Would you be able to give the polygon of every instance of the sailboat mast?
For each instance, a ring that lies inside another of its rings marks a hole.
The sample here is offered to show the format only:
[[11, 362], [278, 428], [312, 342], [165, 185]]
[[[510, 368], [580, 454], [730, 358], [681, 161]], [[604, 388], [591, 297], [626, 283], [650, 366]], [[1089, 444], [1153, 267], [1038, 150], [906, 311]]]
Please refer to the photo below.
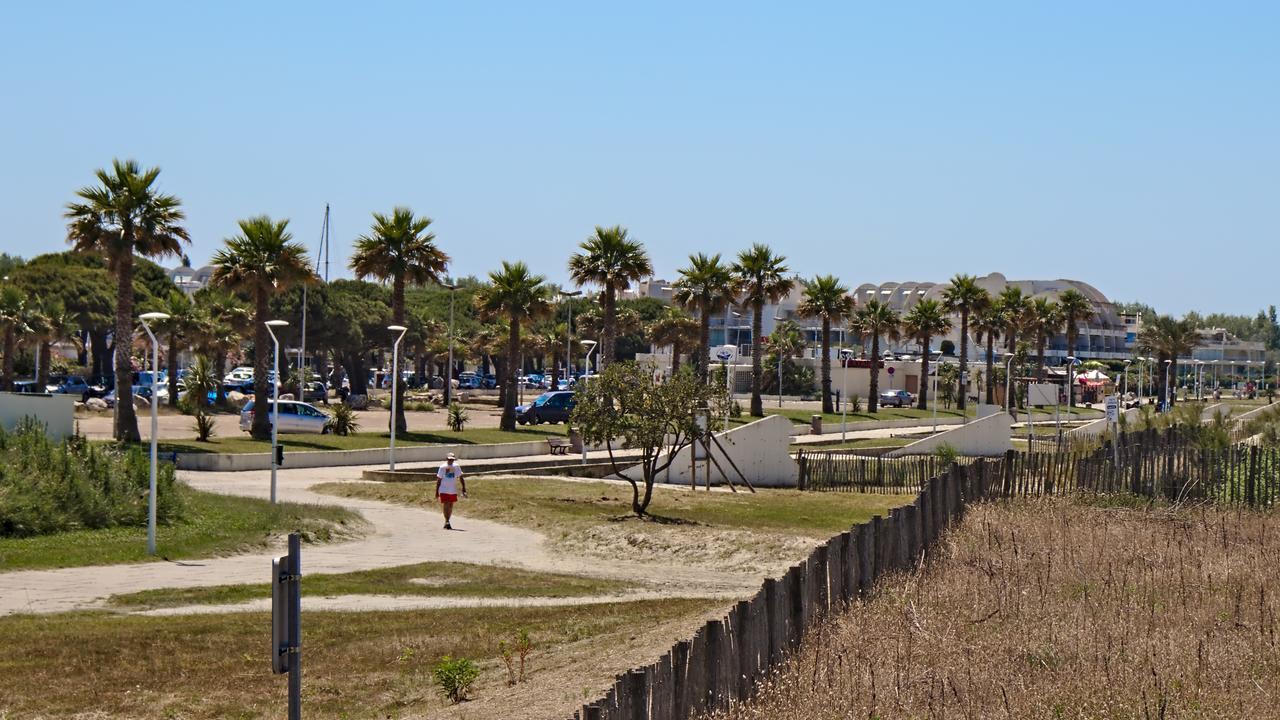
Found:
[[[303, 289], [301, 329], [301, 337], [298, 360], [299, 383], [297, 399], [301, 401], [305, 399], [304, 391], [308, 373], [306, 371], [306, 336], [308, 301], [308, 289], [305, 283]], [[328, 253], [329, 219], [329, 204], [326, 203], [320, 243], [317, 256], [317, 265], [322, 253], [324, 258], [324, 281], [328, 283], [328, 268], [329, 264]]]

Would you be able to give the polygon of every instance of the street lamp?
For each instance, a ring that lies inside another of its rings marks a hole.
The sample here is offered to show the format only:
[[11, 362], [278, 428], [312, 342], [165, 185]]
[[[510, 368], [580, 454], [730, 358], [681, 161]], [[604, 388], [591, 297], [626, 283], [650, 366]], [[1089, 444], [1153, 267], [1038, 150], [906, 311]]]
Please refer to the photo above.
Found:
[[[783, 405], [783, 367], [781, 350], [775, 346], [775, 353], [777, 357], [778, 367], [778, 407], [781, 409]], [[784, 321], [786, 318], [779, 317], [775, 315], [774, 318], [775, 321]], [[776, 333], [776, 324], [775, 326], [775, 335]]]
[[597, 347], [598, 343], [592, 340], [582, 340], [580, 344], [587, 346], [587, 350], [584, 356], [584, 377], [590, 376], [591, 372], [590, 357]]
[[1122, 381], [1122, 397], [1127, 395], [1127, 382], [1129, 367], [1132, 361], [1127, 358], [1124, 362], [1123, 376]]
[[839, 352], [841, 360], [841, 376], [842, 380], [841, 395], [841, 410], [842, 444], [846, 442], [847, 434], [847, 364], [848, 356], [852, 354], [851, 350], [843, 348]]
[[452, 401], [452, 381], [454, 357], [454, 302], [457, 286], [456, 284], [442, 284], [442, 286], [450, 291], [449, 336], [448, 363], [448, 368], [446, 372], [444, 398], [444, 404], [447, 411]]
[[1169, 410], [1171, 406], [1170, 396], [1171, 374], [1170, 368], [1172, 363], [1172, 359], [1166, 359], [1164, 362], [1164, 387], [1165, 391], [1164, 408], [1165, 412]]
[[389, 458], [389, 471], [395, 471], [395, 444], [397, 419], [396, 412], [398, 397], [399, 374], [398, 365], [398, 352], [399, 346], [407, 330], [405, 326], [391, 325], [387, 329], [398, 334], [393, 344], [393, 369], [392, 378], [390, 435]]
[[[572, 304], [571, 299], [582, 295], [582, 290], [576, 291], [561, 291], [560, 296], [566, 300], [568, 314], [568, 318], [566, 328], [566, 361], [565, 374], [566, 388], [572, 369], [572, 331], [573, 327], [572, 322]], [[556, 389], [559, 378], [552, 378], [551, 389]]]
[[[1014, 402], [1011, 393], [1012, 382], [1011, 368], [1011, 364], [1015, 357], [1015, 353], [1008, 353], [1006, 363], [1006, 404], [1011, 412], [1014, 408]], [[1016, 414], [1013, 416], [1016, 418]]]
[[157, 404], [158, 352], [159, 342], [149, 326], [149, 321], [161, 321], [169, 319], [170, 315], [158, 311], [140, 315], [140, 321], [152, 344], [151, 426], [150, 437], [150, 461], [147, 538], [147, 553], [153, 556], [156, 552], [156, 512], [157, 478], [158, 408]]
[[278, 338], [275, 333], [275, 328], [288, 326], [289, 322], [282, 320], [269, 320], [264, 323], [272, 338], [274, 347], [273, 360], [273, 372], [271, 392], [272, 408], [272, 433], [270, 500], [273, 505], [277, 502], [277, 472], [279, 464], [278, 445], [279, 405], [277, 401], [279, 382], [279, 354], [280, 346]]

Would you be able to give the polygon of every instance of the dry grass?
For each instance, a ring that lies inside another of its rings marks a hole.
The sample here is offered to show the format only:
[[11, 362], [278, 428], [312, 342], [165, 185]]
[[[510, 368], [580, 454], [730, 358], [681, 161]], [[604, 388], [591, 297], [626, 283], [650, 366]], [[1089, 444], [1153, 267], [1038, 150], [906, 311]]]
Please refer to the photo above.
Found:
[[1277, 717], [1280, 694], [1277, 606], [1280, 595], [1280, 517], [1207, 508], [1147, 509], [1058, 500], [977, 505], [941, 547], [941, 556], [920, 574], [889, 576], [874, 597], [829, 622], [749, 705], [728, 713], [734, 719], [815, 718], [1244, 718]]

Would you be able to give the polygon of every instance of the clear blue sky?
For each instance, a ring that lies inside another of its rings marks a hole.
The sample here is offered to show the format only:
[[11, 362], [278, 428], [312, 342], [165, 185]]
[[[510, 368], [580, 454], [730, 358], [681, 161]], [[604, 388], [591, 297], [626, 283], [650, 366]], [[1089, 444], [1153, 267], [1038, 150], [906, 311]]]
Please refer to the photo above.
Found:
[[660, 277], [670, 278], [692, 250], [732, 253], [756, 240], [772, 244], [803, 275], [832, 272], [851, 284], [1001, 271], [1011, 278], [1073, 277], [1091, 282], [1115, 300], [1145, 300], [1163, 311], [1253, 312], [1274, 301], [1280, 221], [1280, 3], [629, 3], [64, 3], [27, 3], [7, 7], [0, 35], [0, 127], [7, 167], [0, 178], [0, 209], [7, 222], [0, 250], [28, 256], [64, 247], [63, 206], [97, 168], [120, 156], [163, 167], [162, 186], [186, 203], [196, 263], [207, 258], [242, 217], [262, 213], [291, 218], [296, 237], [315, 247], [325, 202], [333, 204], [334, 259], [344, 266], [351, 239], [368, 228], [369, 213], [404, 203], [430, 216], [458, 274], [484, 274], [502, 259], [523, 259], [554, 281], [564, 280], [566, 257], [595, 224], [624, 224], [649, 247]]

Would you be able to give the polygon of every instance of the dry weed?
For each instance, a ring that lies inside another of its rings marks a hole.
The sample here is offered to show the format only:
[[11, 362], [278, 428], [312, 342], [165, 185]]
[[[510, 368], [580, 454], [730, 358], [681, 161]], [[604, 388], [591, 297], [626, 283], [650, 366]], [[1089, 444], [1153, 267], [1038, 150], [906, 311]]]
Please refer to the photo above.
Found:
[[1249, 718], [1280, 717], [1280, 652], [1277, 648], [1277, 599], [1280, 595], [1280, 517], [1205, 507], [1146, 510], [1054, 499], [973, 506], [960, 527], [947, 536], [938, 559], [920, 573], [887, 577], [874, 597], [831, 620], [760, 692], [757, 701], [727, 713], [732, 720], [800, 718]]

